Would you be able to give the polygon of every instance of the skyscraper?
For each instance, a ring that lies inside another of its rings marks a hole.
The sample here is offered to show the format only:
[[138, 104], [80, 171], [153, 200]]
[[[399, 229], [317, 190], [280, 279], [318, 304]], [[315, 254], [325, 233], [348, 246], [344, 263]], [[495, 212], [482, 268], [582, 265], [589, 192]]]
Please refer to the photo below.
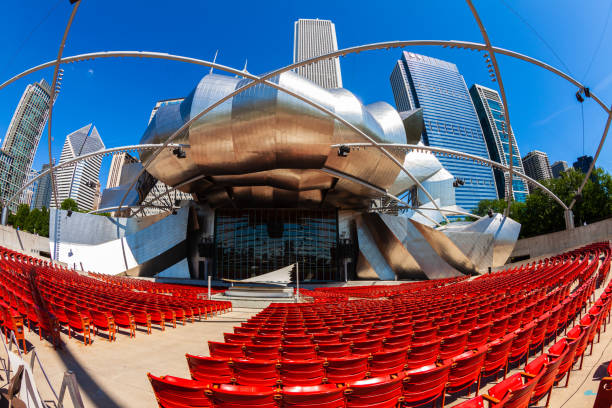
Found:
[[[51, 183], [51, 179], [48, 173], [41, 177], [36, 183], [34, 194], [31, 205], [32, 209], [36, 208], [40, 209], [43, 207], [49, 208], [50, 205], [52, 188]], [[44, 164], [41, 169], [41, 173], [49, 169], [49, 164]]]
[[109, 172], [107, 180], [106, 189], [116, 187], [120, 185], [121, 176], [124, 165], [131, 163], [135, 163], [139, 161], [127, 152], [123, 152], [118, 154], [113, 155]]
[[537, 151], [538, 150], [529, 152], [526, 156], [522, 158], [522, 161], [525, 172], [526, 175], [538, 181], [552, 178], [552, 172], [549, 164], [549, 160], [547, 155], [545, 152]]
[[[37, 182], [28, 185], [21, 193], [19, 200], [19, 204], [26, 204], [31, 207], [31, 205], [36, 186]], [[33, 180], [41, 173], [33, 169], [30, 170], [24, 184], [30, 183]]]
[[567, 171], [569, 168], [568, 162], [564, 161], [556, 161], [551, 167], [553, 177], [555, 178], [559, 178], [563, 172]]
[[[335, 25], [329, 20], [309, 19], [299, 19], [294, 24], [294, 44], [293, 63], [298, 62], [339, 50], [338, 49], [335, 29]], [[338, 88], [342, 87], [342, 83], [339, 59], [337, 58], [319, 61], [316, 63], [298, 68], [297, 73], [325, 88]]]
[[[506, 129], [503, 103], [498, 92], [495, 90], [478, 84], [474, 84], [469, 91], [481, 125], [489, 153], [490, 159], [499, 163], [505, 166], [509, 166], [510, 161], [509, 146], [509, 136]], [[504, 172], [498, 169], [493, 169], [499, 198], [505, 198], [509, 191], [509, 172]], [[526, 183], [514, 174], [512, 181], [513, 199], [517, 201], [524, 202], [528, 193], [528, 189]], [[516, 135], [513, 136], [513, 166], [516, 171], [524, 174], [524, 172], [516, 139]]]
[[[21, 98], [9, 125], [0, 154], [0, 195], [3, 200], [8, 200], [25, 184], [31, 170], [35, 154], [48, 117], [48, 108], [51, 92], [50, 86], [43, 78], [41, 81], [27, 86]], [[17, 208], [14, 203], [10, 207], [13, 211]]]
[[[445, 61], [404, 51], [401, 59], [397, 63], [391, 75], [390, 80], [397, 108], [401, 112], [417, 108], [423, 108], [424, 129], [423, 134], [423, 142], [427, 145], [452, 149], [476, 155], [485, 158], [489, 158], [486, 144], [478, 118], [467, 89], [463, 76], [459, 73], [456, 65]], [[482, 199], [497, 199], [497, 194], [492, 169], [464, 159], [444, 156], [438, 159], [448, 171], [456, 177], [462, 180], [465, 184], [456, 188], [456, 203], [468, 211], [474, 210]]]
[[[76, 201], [79, 209], [88, 211], [93, 209], [95, 198], [98, 179], [102, 158], [98, 156], [86, 160], [80, 161], [73, 165], [63, 167], [55, 172], [57, 186], [58, 204], [67, 198], [71, 198]], [[60, 158], [60, 164], [77, 157], [104, 149], [105, 147], [96, 128], [93, 124], [89, 124], [67, 136], [63, 148]], [[51, 206], [55, 206], [55, 201], [52, 193]]]
[[585, 156], [578, 157], [576, 162], [573, 163], [573, 168], [580, 171], [585, 174], [587, 173], [593, 161], [593, 157], [588, 155], [583, 155]]

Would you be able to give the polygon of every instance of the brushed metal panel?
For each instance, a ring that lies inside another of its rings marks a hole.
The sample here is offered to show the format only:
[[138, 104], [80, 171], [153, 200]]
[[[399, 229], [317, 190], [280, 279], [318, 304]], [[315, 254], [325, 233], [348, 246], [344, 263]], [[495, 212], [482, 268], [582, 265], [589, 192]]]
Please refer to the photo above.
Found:
[[414, 221], [413, 220], [409, 220], [412, 225], [419, 231], [435, 252], [451, 266], [464, 274], [477, 274], [477, 270], [475, 266], [457, 246], [442, 232]]
[[378, 279], [385, 280], [395, 280], [396, 275], [387, 262], [377, 246], [375, 238], [373, 237], [369, 228], [365, 224], [363, 218], [360, 216], [355, 219], [360, 253], [365, 257], [371, 267], [376, 273]]
[[369, 280], [376, 280], [380, 279], [378, 275], [371, 266], [363, 254], [359, 252], [358, 258], [356, 266], [356, 274], [358, 279]]
[[366, 213], [361, 216], [365, 225], [369, 230], [380, 252], [385, 259], [387, 263], [395, 273], [398, 279], [426, 279], [427, 277], [423, 272], [421, 267], [412, 255], [406, 249], [400, 241], [387, 226], [380, 216], [380, 214], [370, 213]]

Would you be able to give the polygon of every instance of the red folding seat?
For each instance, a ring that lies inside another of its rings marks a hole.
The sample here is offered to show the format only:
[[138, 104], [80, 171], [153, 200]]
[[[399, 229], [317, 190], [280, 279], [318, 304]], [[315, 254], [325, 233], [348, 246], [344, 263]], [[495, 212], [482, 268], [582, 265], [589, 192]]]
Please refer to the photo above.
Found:
[[390, 332], [392, 327], [391, 325], [387, 325], [385, 326], [379, 326], [370, 328], [367, 333], [367, 337], [370, 338], [378, 338], [387, 336]]
[[443, 364], [438, 366], [433, 364], [405, 372], [405, 376], [402, 380], [403, 386], [402, 394], [404, 407], [415, 407], [434, 402], [440, 397], [442, 397], [442, 407], [444, 407], [444, 398], [446, 386], [451, 368], [451, 364]]
[[[267, 387], [245, 386], [225, 384], [221, 384], [218, 388], [211, 388], [206, 391], [213, 403], [215, 408], [234, 408], [245, 407], [268, 408], [279, 408], [275, 398], [276, 392], [273, 388]], [[186, 408], [187, 406], [176, 407], [179, 408]]]
[[406, 346], [405, 348], [401, 348], [373, 353], [370, 357], [369, 362], [369, 371], [371, 376], [378, 376], [396, 374], [402, 371], [405, 367], [408, 349]]
[[244, 353], [246, 357], [250, 359], [271, 360], [275, 360], [279, 359], [280, 355], [279, 346], [277, 345], [259, 344], [244, 344]]
[[515, 332], [516, 336], [513, 341], [508, 362], [513, 363], [522, 360], [522, 358], [528, 355], [531, 336], [536, 324], [534, 321], [529, 324]]
[[308, 344], [290, 344], [281, 346], [281, 356], [283, 359], [294, 360], [309, 360], [317, 358], [317, 353], [314, 344]]
[[545, 330], [545, 339], [549, 339], [554, 336], [556, 342], [558, 323], [559, 325], [559, 319], [561, 318], [561, 314], [566, 307], [563, 305], [556, 305], [550, 312], [550, 317], [548, 321], [547, 326]]
[[390, 350], [400, 348], [409, 347], [412, 342], [412, 333], [407, 333], [403, 334], [386, 336], [383, 341], [383, 350]]
[[490, 310], [486, 311], [480, 311], [480, 312], [477, 319], [476, 324], [478, 326], [484, 325], [490, 323], [493, 319], [493, 310]]
[[161, 310], [157, 309], [147, 309], [147, 311], [150, 317], [150, 323], [159, 325], [162, 331], [165, 331], [165, 318], [164, 314]]
[[236, 359], [231, 361], [234, 377], [232, 382], [242, 385], [257, 386], [275, 386], [278, 382], [279, 378], [276, 365], [277, 361], [273, 360], [239, 359]]
[[518, 373], [511, 376], [490, 388], [484, 398], [488, 400], [497, 406], [507, 408], [527, 408], [529, 404], [530, 398], [539, 379], [539, 376], [533, 378], [522, 373]]
[[112, 310], [112, 314], [114, 319], [114, 322], [117, 327], [123, 328], [127, 328], [130, 333], [130, 337], [135, 337], [135, 333], [136, 325], [134, 317], [131, 313], [123, 311], [117, 310]]
[[467, 342], [469, 333], [468, 331], [464, 331], [443, 339], [442, 339], [440, 347], [440, 359], [444, 360], [452, 358], [464, 352], [466, 347]]
[[205, 357], [201, 356], [186, 354], [187, 361], [192, 379], [207, 384], [217, 384], [230, 383], [233, 377], [231, 369], [227, 359], [225, 358]]
[[280, 345], [281, 339], [280, 335], [276, 336], [270, 335], [256, 335], [251, 338], [252, 343], [255, 344], [263, 344], [276, 345]]
[[478, 315], [470, 315], [472, 316], [465, 317], [461, 320], [457, 329], [457, 331], [468, 331], [474, 328], [476, 325], [478, 319]]
[[365, 330], [360, 330], [358, 331], [342, 332], [341, 339], [342, 342], [352, 342], [361, 340], [365, 340], [367, 335], [367, 331]]
[[498, 339], [504, 336], [507, 332], [507, 328], [510, 316], [506, 315], [493, 321], [491, 327], [489, 335], [491, 341]]
[[244, 352], [244, 346], [240, 344], [230, 343], [224, 343], [218, 342], [208, 341], [210, 355], [213, 357], [224, 358], [232, 358], [232, 359], [245, 357]]
[[509, 318], [507, 326], [507, 333], [515, 332], [517, 330], [521, 327], [522, 318], [524, 313], [526, 309], [522, 308], [518, 310], [513, 312], [509, 317]]
[[547, 326], [550, 318], [551, 312], [547, 312], [536, 320], [536, 324], [532, 333], [530, 341], [529, 349], [535, 351], [540, 347], [543, 354]]
[[413, 331], [420, 331], [426, 329], [433, 328], [433, 320], [428, 318], [424, 318], [426, 319], [420, 319], [418, 320], [416, 319], [412, 321], [412, 325]]
[[495, 378], [497, 381], [497, 376], [500, 369], [504, 368], [504, 377], [505, 379], [508, 360], [513, 341], [515, 337], [515, 334], [511, 333], [503, 337], [493, 341], [487, 344], [487, 348], [488, 348], [483, 367], [483, 375], [489, 375], [495, 373]]
[[157, 377], [147, 373], [148, 377], [160, 408], [207, 407], [214, 407], [206, 393], [207, 385], [198, 381], [170, 376]]
[[[351, 326], [351, 331], [365, 331], [367, 332], [372, 326], [372, 324], [370, 323], [364, 323], [360, 322], [362, 323], [352, 323]], [[346, 320], [343, 322], [346, 324], [348, 324]]]
[[434, 364], [438, 359], [439, 353], [440, 355], [441, 340], [440, 339], [425, 343], [412, 343], [408, 351], [406, 363], [407, 369], [414, 369], [426, 365]]
[[437, 339], [438, 338], [437, 333], [438, 329], [436, 327], [423, 328], [425, 329], [414, 330], [412, 340], [413, 343], [427, 343]]
[[450, 364], [451, 368], [449, 373], [448, 382], [446, 390], [447, 393], [455, 393], [468, 387], [468, 396], [470, 391], [471, 386], [476, 383], [476, 395], [480, 386], [480, 382], [481, 374], [487, 352], [487, 347], [481, 347], [478, 351], [470, 350], [455, 357], [449, 360], [444, 361], [445, 364]]
[[488, 341], [490, 337], [489, 336], [492, 325], [491, 323], [487, 323], [479, 326], [474, 327], [469, 333], [467, 343], [467, 349], [476, 349], [485, 345]]
[[92, 322], [95, 328], [95, 334], [97, 335], [99, 330], [108, 331], [108, 340], [111, 341], [116, 340], [116, 330], [113, 316], [109, 313], [95, 310], [91, 309]]
[[233, 329], [235, 334], [241, 334], [246, 335], [253, 336], [258, 334], [258, 329], [256, 328], [238, 327], [234, 327], [234, 329]]
[[312, 338], [314, 343], [327, 342], [340, 342], [340, 335], [336, 333], [314, 333]]
[[438, 325], [438, 329], [437, 336], [441, 338], [447, 337], [452, 335], [456, 333], [459, 325], [459, 321], [451, 321], [449, 322], [443, 322]]
[[281, 382], [283, 386], [292, 386], [299, 385], [306, 386], [323, 384], [322, 383], [325, 377], [324, 359], [315, 360], [281, 360], [278, 364], [278, 368]]
[[282, 344], [288, 344], [286, 345], [295, 344], [312, 344], [312, 336], [304, 334], [299, 335], [297, 334], [294, 334], [290, 335], [284, 335], [282, 339]]
[[246, 344], [252, 344], [252, 338], [253, 336], [246, 334], [228, 333], [224, 333], [223, 335], [226, 343], [232, 343], [245, 345]]
[[137, 308], [132, 308], [130, 311], [134, 318], [134, 322], [136, 326], [142, 326], [146, 328], [147, 334], [151, 334], [151, 318], [149, 314], [145, 311]]
[[368, 368], [368, 356], [347, 356], [349, 357], [333, 358], [327, 358], [325, 363], [326, 371], [326, 382], [331, 383], [347, 383], [345, 382], [360, 380], [366, 376]]
[[349, 356], [351, 353], [351, 347], [350, 343], [331, 343], [323, 342], [316, 345], [317, 355], [321, 358], [339, 358]]
[[589, 314], [587, 314], [581, 318], [579, 323], [582, 328], [588, 328], [587, 345], [591, 344], [590, 354], [592, 354], [593, 345], [595, 336], [599, 330], [598, 321]]
[[302, 408], [310, 408], [314, 407], [325, 408], [341, 408], [345, 407], [344, 392], [344, 387], [338, 387], [332, 384], [322, 384], [324, 385], [304, 386], [298, 386], [284, 387], [281, 392], [281, 407]]
[[91, 344], [90, 327], [88, 318], [83, 316], [79, 312], [66, 308], [64, 309], [65, 313], [68, 319], [68, 325], [69, 339], [71, 336], [71, 331], [81, 333], [83, 337], [83, 341], [85, 345]]
[[382, 350], [382, 344], [383, 338], [376, 338], [378, 339], [373, 339], [354, 341], [352, 344], [352, 354], [368, 354], [375, 353]]
[[394, 324], [390, 332], [390, 335], [398, 335], [402, 334], [411, 333], [413, 332], [412, 322], [408, 321], [409, 322], [397, 323], [399, 324]]
[[565, 351], [563, 355], [553, 357], [547, 354], [542, 354], [531, 362], [526, 365], [524, 370], [525, 374], [534, 377], [540, 377], [534, 389], [530, 401], [532, 404], [537, 402], [543, 398], [547, 393], [548, 395], [545, 407], [549, 407], [550, 397], [559, 367], [567, 351]]
[[282, 328], [263, 328], [263, 327], [259, 329], [257, 334], [263, 336], [273, 336], [279, 338], [281, 337], [282, 333]]
[[347, 408], [392, 408], [397, 407], [402, 395], [402, 381], [404, 377], [403, 373], [393, 378], [387, 375], [381, 376], [350, 382], [345, 390]]
[[555, 358], [564, 356], [560, 364], [555, 380], [556, 382], [560, 382], [567, 373], [565, 387], [567, 387], [572, 368], [574, 363], [576, 350], [579, 344], [579, 339], [569, 340], [565, 338], [562, 338], [547, 350], [547, 354]]

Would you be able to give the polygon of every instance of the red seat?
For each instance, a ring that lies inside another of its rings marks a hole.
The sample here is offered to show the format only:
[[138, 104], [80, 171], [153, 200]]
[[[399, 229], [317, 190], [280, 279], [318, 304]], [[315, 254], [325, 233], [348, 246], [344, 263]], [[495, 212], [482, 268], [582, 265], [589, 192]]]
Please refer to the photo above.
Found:
[[409, 347], [412, 342], [412, 333], [405, 333], [403, 334], [399, 334], [387, 336], [384, 338], [383, 345], [383, 349], [387, 350], [390, 349], [395, 349], [400, 348]]
[[379, 352], [382, 348], [382, 338], [375, 339], [371, 339], [355, 341], [352, 344], [352, 354], [369, 354]]
[[442, 338], [447, 337], [454, 334], [458, 331], [459, 321], [454, 321], [450, 322], [444, 322], [439, 324], [438, 329], [437, 336]]
[[[238, 408], [245, 407], [268, 408], [278, 408], [275, 398], [276, 394], [274, 388], [264, 387], [246, 386], [223, 384], [216, 388], [211, 388], [206, 391], [213, 403], [215, 408]], [[185, 408], [188, 406], [182, 406], [179, 408]]]
[[160, 407], [167, 408], [204, 407], [214, 407], [206, 394], [207, 385], [198, 381], [169, 376], [156, 377], [149, 373], [147, 374], [156, 398]]
[[442, 340], [440, 348], [440, 359], [444, 360], [452, 358], [464, 352], [466, 347], [467, 342], [469, 333], [466, 331], [459, 333], [455, 334]]
[[213, 357], [224, 358], [244, 358], [244, 347], [240, 344], [224, 343], [218, 342], [208, 341], [210, 355]]
[[489, 324], [485, 324], [478, 326], [474, 327], [469, 333], [466, 347], [469, 351], [469, 349], [476, 349], [480, 347], [485, 345], [488, 341], [491, 328], [493, 324], [487, 323]]
[[276, 365], [278, 361], [271, 360], [241, 359], [231, 360], [234, 376], [233, 382], [241, 385], [258, 386], [275, 386], [278, 382], [279, 378]]
[[351, 354], [350, 343], [319, 343], [316, 347], [318, 357], [323, 358], [339, 358], [348, 356]]
[[224, 339], [226, 343], [233, 343], [245, 345], [246, 344], [252, 344], [252, 336], [248, 334], [234, 333], [224, 333]]
[[281, 356], [283, 359], [296, 360], [305, 360], [316, 359], [317, 355], [314, 344], [309, 343], [307, 344], [298, 344], [282, 345], [281, 350]]
[[454, 357], [453, 359], [444, 361], [445, 364], [451, 364], [446, 392], [450, 393], [454, 393], [467, 388], [469, 393], [469, 388], [476, 382], [476, 395], [480, 386], [480, 378], [487, 351], [487, 347], [482, 347], [476, 351], [471, 350]]
[[368, 368], [368, 356], [347, 356], [349, 357], [335, 358], [328, 358], [325, 363], [326, 371], [326, 382], [333, 383], [345, 383], [362, 379], [366, 376]]
[[224, 358], [206, 357], [186, 354], [187, 361], [192, 379], [208, 384], [219, 384], [231, 382], [233, 375], [228, 360]]
[[281, 407], [304, 408], [311, 408], [315, 407], [324, 408], [341, 408], [345, 407], [344, 392], [344, 387], [338, 387], [332, 384], [324, 384], [326, 385], [304, 386], [298, 386], [284, 387], [281, 392]]
[[425, 343], [412, 343], [408, 351], [406, 363], [406, 369], [414, 369], [423, 366], [433, 364], [438, 360], [439, 352], [440, 352], [441, 340], [440, 339]]
[[369, 367], [370, 375], [376, 377], [385, 375], [396, 374], [402, 371], [405, 367], [408, 347], [383, 351], [374, 353], [370, 356]]
[[403, 380], [403, 407], [414, 407], [423, 405], [435, 401], [442, 395], [442, 406], [444, 406], [444, 395], [451, 367], [450, 363], [437, 366], [432, 364], [421, 367], [417, 369], [407, 371]]
[[491, 340], [497, 339], [503, 337], [507, 333], [507, 329], [508, 323], [510, 316], [508, 315], [493, 321], [491, 327], [489, 335]]
[[69, 339], [71, 336], [71, 331], [74, 331], [83, 335], [83, 341], [85, 345], [91, 344], [90, 328], [89, 323], [89, 319], [81, 315], [80, 313], [70, 309], [66, 308], [65, 313], [68, 319], [68, 325]]
[[294, 334], [290, 335], [285, 335], [282, 339], [282, 344], [292, 345], [293, 344], [299, 344], [297, 345], [306, 344], [311, 344], [313, 343], [312, 338], [310, 335], [303, 334], [299, 335], [297, 334]]
[[556, 382], [560, 382], [567, 373], [565, 387], [567, 387], [572, 367], [574, 363], [575, 354], [579, 341], [578, 339], [570, 340], [562, 338], [548, 349], [547, 353], [552, 356], [559, 357], [564, 356], [557, 373], [555, 380]]
[[537, 319], [536, 324], [532, 333], [529, 346], [530, 350], [536, 350], [540, 347], [542, 352], [543, 352], [546, 334], [546, 331], [551, 314], [552, 313], [548, 312]]
[[535, 378], [539, 376], [538, 382], [533, 391], [531, 399], [531, 403], [536, 403], [546, 395], [548, 394], [546, 405], [548, 408], [552, 390], [559, 367], [567, 352], [567, 350], [560, 356], [551, 356], [547, 354], [542, 354], [531, 362], [526, 365], [524, 370], [526, 374]]
[[280, 356], [279, 347], [278, 345], [256, 344], [245, 344], [244, 347], [244, 353], [247, 358], [252, 359], [275, 360], [279, 359]]
[[317, 333], [313, 334], [313, 341], [314, 343], [327, 342], [340, 342], [340, 335], [336, 333]]
[[528, 354], [531, 335], [535, 327], [535, 322], [533, 322], [528, 325], [520, 329], [515, 332], [516, 336], [513, 341], [509, 358], [509, 363], [519, 361]]
[[431, 327], [420, 330], [416, 330], [413, 332], [412, 343], [428, 343], [438, 339], [437, 332], [438, 331], [437, 327]]
[[348, 383], [345, 391], [346, 397], [346, 408], [393, 408], [397, 406], [402, 396], [402, 381], [405, 374], [401, 374], [392, 378], [389, 376], [378, 376]]
[[483, 370], [484, 375], [489, 375], [495, 373], [495, 377], [497, 381], [497, 375], [500, 369], [504, 368], [504, 379], [506, 375], [507, 364], [515, 334], [511, 333], [501, 338], [487, 344], [488, 350], [485, 358]]
[[108, 331], [108, 340], [111, 341], [116, 340], [116, 332], [115, 328], [114, 319], [110, 313], [98, 311], [91, 308], [90, 312], [92, 317], [92, 322], [96, 330], [95, 334], [97, 335], [98, 330]]
[[117, 310], [113, 310], [112, 313], [116, 327], [120, 327], [129, 329], [130, 337], [135, 337], [135, 331], [136, 325], [134, 317], [131, 313], [123, 311]]
[[281, 382], [283, 386], [292, 386], [299, 385], [306, 386], [323, 384], [322, 383], [325, 376], [324, 360], [281, 360], [278, 366]]
[[490, 388], [487, 393], [484, 397], [500, 407], [509, 408], [527, 408], [533, 391], [540, 377], [538, 376], [534, 378], [524, 375], [524, 373], [517, 373]]

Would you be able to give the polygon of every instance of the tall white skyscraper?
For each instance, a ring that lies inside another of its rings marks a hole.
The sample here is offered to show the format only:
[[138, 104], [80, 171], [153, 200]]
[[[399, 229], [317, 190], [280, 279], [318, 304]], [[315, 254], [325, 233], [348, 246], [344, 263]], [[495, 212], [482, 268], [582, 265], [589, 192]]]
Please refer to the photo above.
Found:
[[[330, 20], [308, 19], [299, 19], [294, 24], [294, 44], [293, 63], [302, 61], [338, 50], [335, 28], [335, 26]], [[339, 59], [337, 57], [332, 59], [324, 60], [318, 62], [310, 65], [299, 67], [297, 73], [325, 88], [342, 88], [342, 80]]]
[[[61, 168], [55, 172], [56, 177], [58, 201], [59, 206], [66, 198], [71, 198], [76, 201], [79, 209], [89, 211], [93, 209], [96, 197], [98, 178], [102, 160], [102, 157], [98, 156], [78, 162], [74, 165]], [[63, 163], [74, 158], [104, 149], [105, 147], [96, 128], [93, 124], [89, 124], [67, 136], [64, 144], [59, 163]], [[51, 207], [55, 206], [54, 194], [52, 192]]]

